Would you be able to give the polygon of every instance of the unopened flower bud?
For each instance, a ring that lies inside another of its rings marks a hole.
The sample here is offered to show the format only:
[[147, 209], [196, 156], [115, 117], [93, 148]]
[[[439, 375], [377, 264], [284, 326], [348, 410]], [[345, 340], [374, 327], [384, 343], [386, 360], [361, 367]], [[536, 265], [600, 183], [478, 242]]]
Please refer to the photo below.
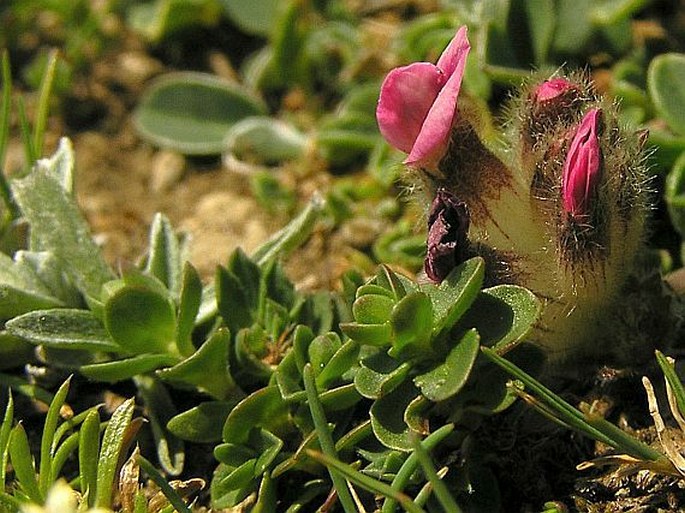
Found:
[[587, 112], [582, 119], [571, 142], [562, 172], [562, 204], [565, 211], [578, 221], [588, 218], [592, 198], [600, 177], [602, 156], [598, 135], [601, 119], [601, 110], [596, 108]]
[[534, 101], [538, 104], [543, 104], [553, 101], [557, 102], [575, 95], [578, 91], [578, 87], [567, 79], [563, 78], [555, 78], [543, 82], [543, 83], [536, 87], [533, 94]]
[[466, 204], [444, 188], [439, 188], [431, 205], [428, 221], [427, 253], [424, 263], [424, 269], [429, 279], [438, 284], [459, 264], [465, 259], [467, 244], [467, 234], [469, 226], [469, 216]]

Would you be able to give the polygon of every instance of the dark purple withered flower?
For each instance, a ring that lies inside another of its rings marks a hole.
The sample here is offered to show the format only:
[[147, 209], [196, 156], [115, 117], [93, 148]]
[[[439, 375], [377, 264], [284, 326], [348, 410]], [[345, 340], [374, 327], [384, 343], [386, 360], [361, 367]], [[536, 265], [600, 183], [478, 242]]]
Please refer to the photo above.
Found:
[[464, 259], [467, 242], [467, 234], [469, 226], [469, 214], [466, 204], [444, 188], [439, 188], [432, 203], [428, 219], [427, 253], [424, 263], [424, 269], [429, 279], [436, 283], [442, 282], [452, 270]]

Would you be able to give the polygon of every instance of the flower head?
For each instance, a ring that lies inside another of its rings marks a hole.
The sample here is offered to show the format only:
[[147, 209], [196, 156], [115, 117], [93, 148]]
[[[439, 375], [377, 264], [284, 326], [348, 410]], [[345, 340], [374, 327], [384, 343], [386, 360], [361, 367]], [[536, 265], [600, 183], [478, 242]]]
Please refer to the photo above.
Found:
[[381, 133], [391, 145], [409, 154], [404, 163], [411, 165], [423, 167], [435, 166], [445, 152], [449, 139], [450, 132], [457, 108], [457, 99], [460, 89], [466, 61], [470, 48], [466, 33], [466, 27], [461, 27], [442, 54], [436, 65], [425, 62], [419, 62], [393, 69], [386, 77], [382, 85], [377, 110], [377, 119]]
[[424, 269], [429, 279], [436, 283], [440, 283], [463, 259], [467, 242], [467, 234], [469, 226], [469, 216], [466, 204], [444, 188], [439, 188], [431, 206], [428, 222], [427, 254], [424, 263]]
[[590, 207], [590, 199], [596, 188], [600, 176], [602, 155], [598, 135], [602, 112], [599, 108], [595, 108], [587, 112], [582, 119], [571, 142], [562, 170], [562, 202], [564, 210], [576, 218], [587, 217]]

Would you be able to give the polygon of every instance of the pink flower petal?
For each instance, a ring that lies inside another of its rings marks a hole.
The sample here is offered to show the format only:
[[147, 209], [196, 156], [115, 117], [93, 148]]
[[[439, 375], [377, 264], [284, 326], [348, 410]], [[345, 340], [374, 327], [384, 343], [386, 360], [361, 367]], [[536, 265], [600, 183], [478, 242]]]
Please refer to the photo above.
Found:
[[462, 25], [441, 55], [436, 65], [445, 75], [450, 76], [456, 72], [458, 67], [462, 66], [461, 76], [463, 73], [463, 66], [470, 49], [470, 45], [467, 36], [467, 27]]
[[[458, 51], [454, 51], [451, 55], [456, 57], [456, 66], [428, 112], [417, 138], [405, 163], [416, 165], [426, 165], [437, 164], [436, 160], [439, 161], [448, 143], [452, 125], [457, 109], [457, 99], [459, 94], [467, 57], [470, 48], [467, 40], [465, 43], [458, 47]], [[465, 34], [465, 29], [461, 29], [453, 41], [457, 41], [459, 34]]]
[[598, 133], [601, 116], [601, 109], [592, 109], [585, 114], [572, 140], [562, 171], [562, 195], [563, 207], [565, 211], [576, 217], [587, 215], [590, 207], [589, 200], [595, 189], [599, 180], [601, 167], [601, 149], [599, 145]]
[[534, 96], [535, 101], [540, 102], [545, 102], [558, 97], [573, 89], [577, 89], [577, 87], [571, 82], [563, 78], [555, 78], [546, 81], [541, 84], [535, 89]]
[[410, 153], [419, 134], [430, 109], [444, 84], [446, 79], [445, 75], [434, 65], [430, 63], [420, 62], [393, 69], [386, 77], [382, 85], [376, 114], [381, 133], [390, 144], [406, 153]]

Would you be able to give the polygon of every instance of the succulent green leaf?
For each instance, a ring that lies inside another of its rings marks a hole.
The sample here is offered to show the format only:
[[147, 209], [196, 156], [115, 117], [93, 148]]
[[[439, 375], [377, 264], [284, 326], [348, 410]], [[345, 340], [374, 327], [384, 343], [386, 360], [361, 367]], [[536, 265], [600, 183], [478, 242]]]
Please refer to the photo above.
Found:
[[218, 442], [221, 438], [222, 432], [222, 428], [229, 414], [237, 403], [234, 399], [227, 401], [212, 401], [204, 402], [171, 418], [167, 424], [169, 431], [181, 439], [198, 443], [203, 443]]
[[226, 12], [234, 23], [247, 33], [262, 36], [267, 36], [271, 34], [278, 19], [280, 2], [277, 0], [254, 0], [247, 2], [240, 0], [220, 0]]
[[403, 359], [415, 357], [425, 358], [431, 356], [430, 346], [434, 316], [433, 307], [428, 296], [422, 292], [412, 292], [403, 297], [394, 307], [392, 311], [391, 324], [393, 331], [393, 340], [392, 347], [389, 352], [390, 356]]
[[478, 332], [474, 329], [468, 330], [450, 351], [444, 362], [426, 372], [415, 377], [414, 382], [425, 397], [434, 402], [442, 401], [458, 393], [465, 384], [470, 374], [479, 351], [479, 344], [480, 338]]
[[395, 295], [393, 291], [380, 285], [372, 283], [360, 285], [356, 291], [356, 298], [358, 299], [365, 295], [376, 295], [385, 296], [393, 300], [395, 299]]
[[122, 349], [108, 334], [100, 320], [87, 310], [69, 309], [60, 309], [56, 308], [48, 310], [36, 310], [17, 317], [7, 322], [6, 329], [12, 335], [33, 343], [55, 348], [81, 350], [114, 352]]
[[173, 383], [196, 387], [201, 391], [211, 395], [214, 399], [223, 400], [236, 393], [237, 387], [230, 373], [228, 358], [228, 354], [231, 337], [229, 331], [225, 329], [219, 329], [209, 337], [195, 353], [173, 367], [164, 369], [158, 370], [157, 375], [164, 380]]
[[391, 449], [407, 452], [412, 450], [412, 438], [419, 435], [407, 425], [404, 419], [405, 410], [415, 398], [419, 395], [419, 391], [410, 380], [406, 380], [388, 394], [381, 397], [375, 401], [370, 410], [371, 425], [376, 438], [385, 446]]
[[406, 362], [402, 363], [392, 358], [382, 351], [379, 351], [361, 360], [360, 364], [360, 368], [356, 373], [354, 379], [354, 385], [362, 396], [372, 399], [377, 399], [390, 393], [406, 379], [412, 366]]
[[309, 345], [308, 350], [309, 361], [315, 374], [318, 375], [323, 369], [335, 353], [337, 351], [341, 348], [342, 344], [338, 335], [333, 332], [329, 333], [329, 334], [317, 336]]
[[362, 399], [362, 397], [352, 382], [345, 385], [339, 386], [322, 392], [319, 396], [320, 401], [325, 410], [331, 412], [345, 410], [352, 407]]
[[484, 279], [484, 262], [482, 258], [476, 257], [463, 263], [450, 272], [440, 285], [436, 286], [428, 284], [422, 286], [421, 290], [430, 297], [434, 311], [433, 334], [437, 335], [444, 330], [450, 329], [469, 308], [478, 295]]
[[222, 16], [221, 7], [217, 0], [156, 0], [151, 2], [135, 3], [128, 6], [126, 10], [128, 24], [136, 31], [144, 35], [149, 41], [158, 42], [180, 31], [196, 26], [209, 26], [216, 25]]
[[[21, 267], [25, 269], [30, 269], [30, 274], [35, 276], [51, 295], [70, 306], [81, 306], [83, 301], [81, 294], [69, 281], [65, 274], [59, 261], [52, 253], [44, 251], [37, 252], [20, 250], [14, 254], [14, 261]], [[0, 282], [6, 282], [5, 278], [0, 278]]]
[[246, 117], [265, 114], [266, 109], [262, 101], [235, 85], [212, 75], [192, 72], [166, 74], [150, 87], [144, 95], [134, 113], [134, 119], [136, 127], [142, 136], [153, 143], [165, 147], [169, 147], [186, 154], [201, 155], [219, 154], [223, 150], [225, 136], [233, 124]]
[[178, 357], [169, 355], [159, 354], [143, 354], [124, 359], [106, 362], [83, 365], [79, 368], [79, 372], [90, 379], [98, 381], [109, 382], [117, 382], [164, 367], [173, 365], [178, 362]]
[[382, 324], [360, 324], [356, 323], [341, 323], [340, 327], [344, 334], [361, 344], [379, 347], [385, 347], [391, 345], [392, 341], [392, 328], [390, 322], [386, 322]]
[[364, 294], [356, 299], [352, 307], [354, 319], [357, 323], [366, 324], [382, 324], [390, 319], [390, 315], [395, 304], [395, 301], [385, 295], [378, 295]]
[[223, 428], [222, 437], [225, 442], [236, 444], [247, 444], [250, 430], [254, 427], [263, 427], [279, 437], [289, 430], [289, 411], [287, 405], [282, 398], [278, 389], [275, 384], [258, 390], [239, 402], [229, 415]]
[[533, 293], [522, 287], [511, 285], [500, 285], [491, 288], [485, 289], [478, 297], [469, 311], [460, 322], [459, 326], [465, 328], [476, 327], [480, 335], [482, 344], [496, 349], [500, 354], [508, 351], [523, 340], [539, 317], [541, 310], [540, 302]]
[[10, 389], [8, 393], [8, 398], [3, 417], [2, 423], [0, 426], [0, 482], [4, 483], [5, 480], [9, 455], [9, 448], [10, 438], [12, 431], [12, 424], [14, 420], [14, 401], [12, 392]]
[[[80, 291], [87, 296], [95, 298], [99, 296], [102, 285], [112, 278], [112, 273], [92, 237], [87, 223], [80, 212], [73, 195], [63, 187], [60, 170], [49, 166], [38, 166], [26, 177], [12, 182], [13, 196], [30, 226], [30, 251], [51, 251], [63, 264], [64, 270]], [[63, 165], [64, 159], [56, 159], [54, 165]], [[63, 151], [72, 152], [70, 145]]]
[[664, 119], [671, 129], [679, 135], [685, 135], [685, 54], [675, 53], [665, 53], [654, 58], [649, 65], [647, 82], [649, 94], [656, 110], [662, 119]]
[[25, 365], [33, 360], [35, 356], [35, 347], [24, 339], [13, 335], [4, 330], [0, 330], [0, 370], [10, 369], [14, 367]]
[[255, 116], [246, 118], [234, 124], [228, 131], [225, 141], [225, 151], [231, 155], [243, 160], [262, 162], [267, 164], [296, 159], [302, 157], [306, 149], [308, 140], [306, 136], [290, 124], [271, 117], [261, 116]]
[[324, 390], [337, 381], [356, 364], [359, 353], [359, 344], [352, 340], [348, 340], [338, 348], [321, 370], [317, 373], [316, 382], [318, 389]]
[[105, 327], [110, 335], [121, 347], [134, 354], [153, 353], [177, 354], [176, 347], [174, 343], [176, 328], [176, 310], [170, 299], [149, 288], [138, 285], [124, 285], [108, 298], [105, 304], [104, 315], [104, 321]]

